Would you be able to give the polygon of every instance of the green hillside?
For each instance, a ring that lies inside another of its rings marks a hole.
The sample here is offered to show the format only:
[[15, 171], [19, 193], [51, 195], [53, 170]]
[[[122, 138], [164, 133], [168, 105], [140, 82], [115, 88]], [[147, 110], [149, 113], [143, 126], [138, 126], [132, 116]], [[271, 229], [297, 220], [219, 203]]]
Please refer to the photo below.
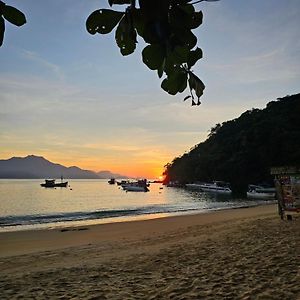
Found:
[[274, 180], [270, 174], [270, 168], [274, 166], [293, 165], [300, 165], [300, 93], [292, 96], [287, 96], [268, 103], [265, 109], [255, 109], [249, 110], [244, 113], [238, 118], [216, 125], [211, 131], [207, 140], [197, 145], [188, 153], [174, 159], [171, 163], [167, 165], [165, 170], [166, 180], [176, 180], [184, 183], [188, 182], [201, 181], [223, 180], [230, 182], [234, 191], [245, 191], [248, 183], [258, 183], [267, 182], [271, 183]]

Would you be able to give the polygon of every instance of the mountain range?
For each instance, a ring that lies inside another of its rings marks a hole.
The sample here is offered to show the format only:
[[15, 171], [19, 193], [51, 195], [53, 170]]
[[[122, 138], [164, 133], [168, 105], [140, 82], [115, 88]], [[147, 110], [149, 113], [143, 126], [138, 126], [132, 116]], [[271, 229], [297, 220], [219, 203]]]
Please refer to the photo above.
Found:
[[53, 163], [49, 161], [43, 157], [33, 155], [29, 155], [25, 157], [13, 157], [9, 159], [5, 160], [0, 160], [0, 178], [15, 179], [24, 179], [55, 178], [59, 178], [62, 176], [69, 179], [96, 179], [119, 178], [127, 178], [127, 176], [116, 174], [106, 170], [104, 171], [95, 172], [88, 170], [84, 170], [79, 168], [75, 166], [69, 167], [64, 166], [60, 164]]

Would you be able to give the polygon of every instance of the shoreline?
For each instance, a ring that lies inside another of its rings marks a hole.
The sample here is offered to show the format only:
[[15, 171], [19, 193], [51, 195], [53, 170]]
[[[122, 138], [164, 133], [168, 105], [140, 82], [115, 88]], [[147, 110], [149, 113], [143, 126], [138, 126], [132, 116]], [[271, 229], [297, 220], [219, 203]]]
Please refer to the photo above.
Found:
[[149, 300], [172, 299], [180, 300], [189, 299], [222, 300], [226, 299], [245, 300], [298, 300], [300, 295], [300, 279], [298, 250], [300, 245], [299, 216], [290, 221], [282, 221], [278, 215], [276, 204], [249, 208], [226, 210], [203, 214], [187, 215], [149, 220], [65, 228], [61, 230], [41, 230], [22, 232], [0, 233], [0, 261], [1, 269], [0, 292], [2, 300], [21, 299], [93, 299], [145, 299]]
[[259, 206], [270, 205], [277, 204], [276, 200], [272, 201], [261, 201], [261, 203], [257, 202], [256, 203], [237, 206], [214, 208], [198, 209], [191, 209], [175, 211], [171, 211], [151, 213], [147, 213], [135, 215], [131, 215], [114, 217], [108, 217], [77, 220], [50, 222], [46, 222], [31, 224], [23, 224], [0, 226], [0, 233], [8, 232], [23, 231], [47, 230], [64, 228], [65, 227], [77, 227], [98, 225], [125, 222], [140, 221], [144, 220], [155, 219], [185, 215], [189, 215], [210, 213], [218, 211], [247, 208]]
[[49, 251], [98, 243], [116, 241], [119, 239], [137, 239], [150, 234], [155, 235], [174, 231], [191, 226], [207, 225], [215, 223], [267, 215], [273, 215], [277, 214], [277, 205], [273, 204], [267, 204], [265, 205], [257, 205], [249, 207], [231, 208], [197, 213], [174, 215], [148, 219], [126, 221], [85, 225], [65, 226], [48, 229], [36, 229], [13, 231], [0, 232], [0, 257], [28, 254], [43, 251]]

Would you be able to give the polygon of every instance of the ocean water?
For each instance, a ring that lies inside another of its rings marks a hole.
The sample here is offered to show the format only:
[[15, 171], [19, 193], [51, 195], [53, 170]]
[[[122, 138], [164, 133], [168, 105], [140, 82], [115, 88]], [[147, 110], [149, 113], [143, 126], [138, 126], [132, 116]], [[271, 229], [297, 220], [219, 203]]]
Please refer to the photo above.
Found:
[[126, 192], [116, 185], [111, 185], [105, 180], [69, 180], [69, 188], [43, 188], [39, 185], [44, 180], [1, 180], [0, 182], [0, 231], [10, 231], [30, 229], [53, 228], [67, 226], [79, 226], [91, 224], [108, 223], [141, 219], [143, 220], [168, 216], [172, 215], [205, 212], [216, 210], [265, 204], [266, 201], [249, 200], [230, 196], [212, 194], [178, 188], [166, 187], [156, 183], [151, 183], [149, 192]]

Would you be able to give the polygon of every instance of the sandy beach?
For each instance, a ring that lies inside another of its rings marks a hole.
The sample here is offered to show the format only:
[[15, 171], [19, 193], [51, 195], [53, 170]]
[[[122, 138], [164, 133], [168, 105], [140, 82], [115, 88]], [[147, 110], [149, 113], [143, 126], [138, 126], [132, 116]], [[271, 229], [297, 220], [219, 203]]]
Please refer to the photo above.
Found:
[[299, 217], [294, 217], [292, 221], [281, 221], [277, 214], [276, 204], [249, 208], [226, 210], [203, 214], [178, 216], [159, 219], [58, 229], [0, 233], [0, 291], [1, 299], [300, 299], [300, 234]]

